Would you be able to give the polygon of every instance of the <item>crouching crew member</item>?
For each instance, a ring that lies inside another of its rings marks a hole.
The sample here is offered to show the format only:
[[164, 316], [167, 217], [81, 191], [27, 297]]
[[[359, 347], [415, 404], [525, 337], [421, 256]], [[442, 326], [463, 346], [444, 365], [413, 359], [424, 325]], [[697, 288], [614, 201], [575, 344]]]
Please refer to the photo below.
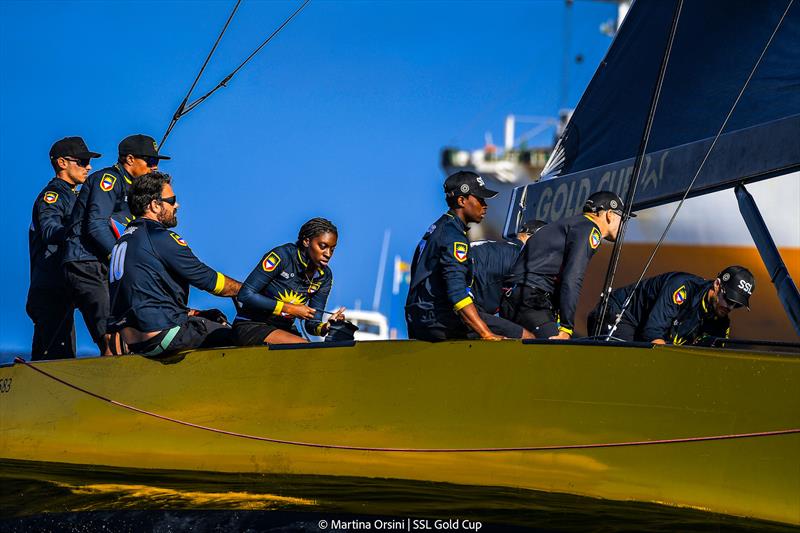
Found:
[[482, 240], [470, 243], [470, 251], [472, 255], [474, 270], [474, 283], [472, 288], [475, 302], [479, 309], [490, 314], [498, 313], [503, 291], [504, 280], [509, 274], [519, 254], [530, 237], [534, 235], [546, 223], [539, 220], [532, 220], [522, 224], [514, 239], [503, 241]]
[[323, 218], [313, 218], [305, 223], [300, 229], [296, 243], [288, 243], [277, 247], [266, 253], [246, 279], [237, 298], [241, 306], [234, 322], [234, 337], [236, 344], [241, 346], [306, 342], [294, 325], [295, 319], [304, 320], [304, 328], [309, 335], [326, 336], [330, 328], [330, 322], [344, 321], [344, 308], [338, 309], [327, 322], [322, 319], [333, 279], [329, 263], [337, 245], [338, 229], [329, 221]]
[[158, 168], [159, 160], [170, 158], [159, 154], [154, 138], [144, 135], [132, 135], [122, 140], [118, 148], [119, 158], [115, 165], [100, 170], [89, 176], [81, 191], [70, 218], [63, 263], [64, 273], [76, 304], [80, 311], [93, 340], [98, 346], [102, 355], [108, 355], [112, 353], [106, 328], [109, 310], [108, 264], [112, 248], [125, 226], [132, 218], [128, 203], [129, 190], [135, 179]]
[[519, 323], [534, 333], [537, 338], [568, 339], [573, 335], [575, 314], [587, 266], [603, 240], [616, 241], [624, 206], [618, 195], [607, 191], [601, 191], [590, 195], [583, 207], [583, 214], [562, 219], [543, 227], [536, 236], [523, 250], [516, 262], [506, 283], [511, 289], [503, 298], [500, 315]]
[[498, 193], [486, 188], [482, 177], [473, 172], [461, 171], [448, 177], [443, 185], [449, 211], [443, 215], [428, 229], [416, 249], [411, 266], [409, 292], [405, 307], [409, 338], [430, 341], [442, 341], [448, 339], [480, 339], [497, 340], [507, 337], [513, 338], [530, 337], [529, 333], [518, 325], [478, 309], [471, 291], [473, 280], [473, 267], [469, 241], [467, 237], [468, 224], [481, 222], [487, 210], [486, 199], [493, 197]]
[[172, 230], [177, 224], [177, 210], [179, 206], [168, 174], [153, 172], [138, 177], [131, 186], [129, 202], [131, 213], [135, 217], [113, 248], [109, 272], [111, 305], [110, 327], [111, 331], [119, 331], [132, 352], [150, 356], [192, 348], [231, 345], [231, 332], [224, 315], [218, 310], [204, 311], [190, 310], [187, 306], [190, 285], [219, 296], [234, 296], [239, 292], [240, 283], [208, 267], [195, 256], [185, 240]]
[[71, 296], [61, 268], [68, 219], [77, 198], [77, 186], [85, 182], [91, 169], [90, 160], [101, 155], [90, 151], [81, 137], [67, 137], [56, 142], [50, 149], [50, 161], [56, 175], [38, 195], [32, 210], [32, 222], [29, 230], [30, 286], [27, 298], [26, 310], [35, 325], [31, 353], [33, 360], [75, 357], [74, 309]]
[[[730, 329], [730, 321], [728, 315], [734, 308], [747, 307], [754, 288], [754, 277], [745, 267], [731, 266], [723, 270], [715, 280], [708, 281], [696, 275], [680, 272], [670, 272], [646, 279], [637, 287], [630, 285], [611, 292], [606, 316], [599, 333], [603, 336], [611, 334], [613, 338], [629, 341], [651, 342], [655, 344], [704, 344], [710, 341], [710, 337], [728, 338]], [[587, 321], [590, 335], [594, 334], [601, 310], [602, 301], [590, 314]], [[630, 301], [612, 334], [612, 328], [626, 301], [630, 297]]]

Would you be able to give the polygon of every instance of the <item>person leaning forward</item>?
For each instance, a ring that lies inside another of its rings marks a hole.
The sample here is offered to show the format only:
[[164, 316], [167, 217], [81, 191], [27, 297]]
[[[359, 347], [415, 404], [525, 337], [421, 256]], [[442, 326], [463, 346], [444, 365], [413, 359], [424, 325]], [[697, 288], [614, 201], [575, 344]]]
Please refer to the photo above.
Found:
[[177, 212], [179, 205], [171, 184], [170, 175], [154, 171], [139, 177], [132, 184], [129, 203], [131, 212], [135, 217], [112, 249], [109, 277], [111, 294], [111, 313], [109, 319], [109, 328], [120, 333], [131, 352], [149, 356], [200, 347], [231, 345], [231, 329], [221, 311], [216, 310], [202, 311], [190, 310], [187, 306], [190, 285], [218, 296], [226, 297], [238, 295], [241, 284], [204, 264], [196, 257], [184, 239], [172, 229], [177, 225]]
[[475, 304], [471, 289], [473, 281], [473, 269], [467, 232], [469, 223], [478, 223], [484, 218], [487, 208], [485, 199], [494, 197], [497, 193], [486, 188], [482, 177], [473, 172], [461, 171], [448, 177], [445, 182], [444, 189], [449, 211], [440, 217], [427, 231], [418, 245], [412, 261], [410, 286], [405, 308], [409, 338], [431, 341], [479, 338], [497, 340], [504, 337], [519, 338], [528, 338], [532, 335], [519, 325], [479, 310]]
[[31, 350], [32, 360], [75, 357], [74, 306], [61, 268], [67, 221], [77, 198], [77, 186], [85, 182], [91, 169], [90, 160], [102, 154], [90, 151], [81, 137], [67, 137], [56, 142], [50, 149], [50, 161], [56, 175], [37, 196], [32, 212], [32, 221], [29, 229], [30, 285], [27, 297], [26, 310], [35, 325]]
[[[643, 280], [638, 286], [634, 284], [614, 290], [610, 293], [607, 311], [600, 329], [600, 335], [626, 341], [650, 342], [654, 344], [708, 344], [712, 338], [728, 338], [730, 333], [729, 313], [734, 309], [745, 307], [749, 310], [749, 299], [755, 287], [755, 281], [751, 272], [742, 266], [728, 266], [712, 281], [692, 274], [681, 272], [669, 272]], [[587, 321], [589, 334], [594, 336], [601, 312], [602, 300], [589, 315]]]
[[121, 140], [118, 149], [119, 156], [116, 164], [93, 173], [83, 186], [70, 218], [63, 261], [64, 273], [76, 304], [82, 315], [93, 340], [98, 346], [102, 355], [112, 354], [106, 327], [109, 312], [108, 263], [112, 248], [126, 225], [132, 218], [128, 203], [129, 190], [135, 179], [158, 168], [159, 160], [171, 158], [159, 154], [155, 140], [147, 135], [133, 135]]
[[503, 296], [499, 315], [519, 323], [534, 333], [536, 337], [562, 340], [569, 339], [573, 335], [575, 314], [586, 268], [603, 240], [616, 241], [624, 206], [619, 196], [612, 192], [602, 191], [590, 195], [583, 207], [583, 214], [562, 219], [543, 227], [522, 250], [505, 285], [512, 288]]

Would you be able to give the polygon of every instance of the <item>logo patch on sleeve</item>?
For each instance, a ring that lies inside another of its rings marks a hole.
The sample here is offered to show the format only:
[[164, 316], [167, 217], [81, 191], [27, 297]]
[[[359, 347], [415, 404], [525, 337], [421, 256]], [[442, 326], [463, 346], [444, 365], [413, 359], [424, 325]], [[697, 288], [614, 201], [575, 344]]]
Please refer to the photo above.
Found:
[[173, 232], [170, 232], [170, 236], [175, 240], [175, 242], [182, 246], [188, 246], [188, 243], [181, 237], [177, 234]]
[[281, 259], [275, 252], [271, 252], [263, 259], [262, 266], [263, 270], [267, 272], [271, 272], [275, 270]]
[[100, 181], [100, 187], [102, 191], [108, 192], [112, 190], [115, 184], [117, 177], [111, 174], [106, 173], [102, 177]]
[[462, 262], [466, 261], [468, 255], [468, 251], [469, 247], [467, 243], [461, 242], [454, 242], [454, 257], [458, 260], [456, 261]]
[[595, 226], [590, 233], [589, 238], [589, 244], [592, 249], [596, 249], [600, 245], [602, 240], [602, 236], [599, 230]]
[[687, 297], [687, 292], [685, 286], [682, 285], [674, 292], [672, 297], [673, 301], [676, 305], [680, 305], [684, 303]]
[[56, 202], [58, 198], [58, 193], [57, 193], [53, 191], [46, 191], [43, 197], [44, 202], [48, 204], [52, 204]]

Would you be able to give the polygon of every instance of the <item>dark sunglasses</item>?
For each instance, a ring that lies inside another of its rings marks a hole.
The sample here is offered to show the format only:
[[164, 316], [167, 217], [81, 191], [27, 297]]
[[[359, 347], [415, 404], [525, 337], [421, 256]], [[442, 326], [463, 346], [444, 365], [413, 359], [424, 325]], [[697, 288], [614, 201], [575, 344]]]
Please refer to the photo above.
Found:
[[166, 198], [160, 198], [159, 201], [166, 203], [167, 203], [173, 206], [177, 203], [177, 198], [174, 194], [173, 196]]
[[78, 159], [66, 157], [62, 157], [67, 161], [73, 162], [79, 166], [84, 168], [88, 166], [90, 162], [90, 159]]
[[149, 167], [153, 167], [158, 166], [159, 159], [157, 157], [149, 156], [144, 156], [134, 155], [134, 157], [143, 160], [148, 166]]
[[724, 289], [720, 288], [720, 294], [723, 299], [728, 305], [731, 309], [735, 309], [743, 307], [743, 304], [736, 302], [732, 301], [725, 296], [726, 292]]

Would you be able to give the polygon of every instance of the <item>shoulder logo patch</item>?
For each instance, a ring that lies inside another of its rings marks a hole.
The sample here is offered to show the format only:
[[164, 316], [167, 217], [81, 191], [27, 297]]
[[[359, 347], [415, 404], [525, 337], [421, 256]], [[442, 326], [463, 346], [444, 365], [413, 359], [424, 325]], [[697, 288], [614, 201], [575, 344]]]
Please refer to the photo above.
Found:
[[681, 305], [686, 301], [687, 295], [686, 287], [683, 285], [674, 292], [672, 297], [673, 301], [676, 305]]
[[111, 174], [107, 173], [102, 176], [100, 183], [100, 189], [106, 192], [111, 191], [116, 183], [117, 177]]
[[281, 260], [279, 256], [274, 252], [270, 252], [264, 259], [262, 263], [262, 267], [264, 271], [269, 272], [273, 272]]
[[175, 242], [182, 246], [188, 246], [187, 242], [181, 237], [177, 234], [173, 232], [170, 232], [170, 236], [175, 240]]
[[466, 261], [468, 255], [468, 251], [469, 247], [467, 243], [461, 242], [454, 242], [454, 257], [458, 260], [456, 261], [462, 262]]
[[602, 236], [599, 230], [595, 226], [591, 231], [589, 237], [589, 244], [592, 249], [596, 249], [600, 245], [602, 240]]
[[43, 197], [44, 202], [48, 204], [52, 204], [56, 202], [58, 198], [58, 193], [57, 193], [53, 191], [46, 191]]

